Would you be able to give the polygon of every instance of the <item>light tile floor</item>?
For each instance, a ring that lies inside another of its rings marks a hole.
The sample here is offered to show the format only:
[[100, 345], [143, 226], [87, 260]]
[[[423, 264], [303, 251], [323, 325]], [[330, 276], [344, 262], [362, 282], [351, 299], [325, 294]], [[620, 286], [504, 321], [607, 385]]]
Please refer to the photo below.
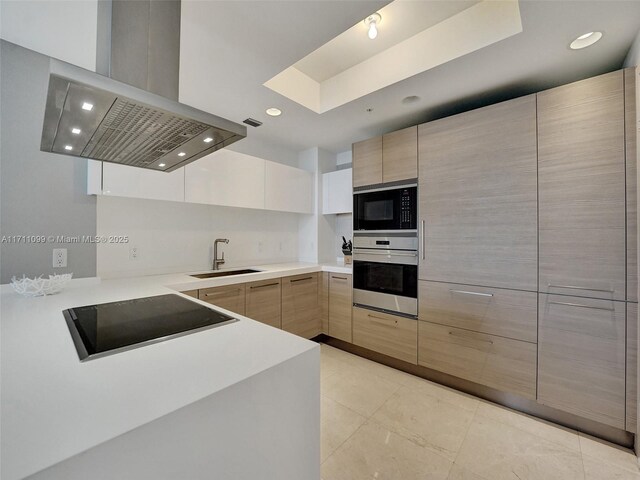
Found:
[[322, 344], [321, 349], [322, 431], [321, 446], [322, 480], [500, 480], [504, 479], [523, 480], [640, 480], [640, 470], [632, 452], [576, 432], [496, 405]]

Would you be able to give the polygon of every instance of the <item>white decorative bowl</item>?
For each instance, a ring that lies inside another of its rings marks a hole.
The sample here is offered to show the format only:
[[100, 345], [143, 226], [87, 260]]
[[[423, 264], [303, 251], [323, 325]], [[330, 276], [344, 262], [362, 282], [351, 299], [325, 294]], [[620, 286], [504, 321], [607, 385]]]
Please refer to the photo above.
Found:
[[49, 278], [42, 278], [42, 276], [32, 279], [24, 276], [20, 279], [13, 277], [11, 281], [11, 284], [15, 292], [26, 297], [32, 297], [55, 294], [60, 292], [72, 278], [73, 273], [68, 274], [57, 275], [49, 275]]

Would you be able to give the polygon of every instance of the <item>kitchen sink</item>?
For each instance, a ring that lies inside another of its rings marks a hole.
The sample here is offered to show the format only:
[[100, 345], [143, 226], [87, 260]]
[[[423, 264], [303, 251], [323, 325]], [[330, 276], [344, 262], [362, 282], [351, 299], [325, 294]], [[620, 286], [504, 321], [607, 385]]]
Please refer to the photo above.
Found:
[[260, 270], [248, 269], [243, 269], [239, 270], [220, 271], [198, 274], [190, 275], [190, 276], [201, 279], [205, 279], [212, 278], [229, 276], [260, 272]]

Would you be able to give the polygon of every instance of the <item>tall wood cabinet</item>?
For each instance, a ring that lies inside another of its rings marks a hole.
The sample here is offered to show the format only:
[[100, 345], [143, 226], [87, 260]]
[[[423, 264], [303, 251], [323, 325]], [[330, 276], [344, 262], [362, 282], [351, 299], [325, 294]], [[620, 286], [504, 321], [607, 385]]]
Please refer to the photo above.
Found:
[[426, 280], [537, 291], [537, 188], [536, 143], [536, 105], [535, 94], [424, 124], [419, 126], [419, 215], [421, 232], [419, 278]]
[[626, 300], [625, 161], [624, 91], [623, 71], [610, 73], [538, 93], [539, 256], [539, 292], [621, 300]]

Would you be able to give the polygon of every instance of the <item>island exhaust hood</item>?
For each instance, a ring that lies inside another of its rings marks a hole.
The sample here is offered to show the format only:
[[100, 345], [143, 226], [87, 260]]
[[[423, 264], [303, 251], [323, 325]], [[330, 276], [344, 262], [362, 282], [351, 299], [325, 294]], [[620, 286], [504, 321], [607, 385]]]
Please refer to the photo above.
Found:
[[[55, 59], [50, 59], [50, 74], [41, 144], [41, 151], [75, 156], [167, 172], [172, 171], [246, 137], [246, 127], [178, 102], [177, 97], [177, 82], [179, 62], [179, 1], [151, 0], [131, 2], [116, 0], [109, 2], [108, 21], [110, 29], [107, 39], [109, 43], [107, 77]], [[151, 50], [155, 38], [162, 45], [159, 52]], [[142, 70], [146, 72], [142, 79], [134, 77]], [[177, 21], [177, 28], [166, 29], [170, 22], [175, 27]], [[145, 52], [136, 56], [131, 51]], [[138, 28], [143, 23], [147, 28]]]

